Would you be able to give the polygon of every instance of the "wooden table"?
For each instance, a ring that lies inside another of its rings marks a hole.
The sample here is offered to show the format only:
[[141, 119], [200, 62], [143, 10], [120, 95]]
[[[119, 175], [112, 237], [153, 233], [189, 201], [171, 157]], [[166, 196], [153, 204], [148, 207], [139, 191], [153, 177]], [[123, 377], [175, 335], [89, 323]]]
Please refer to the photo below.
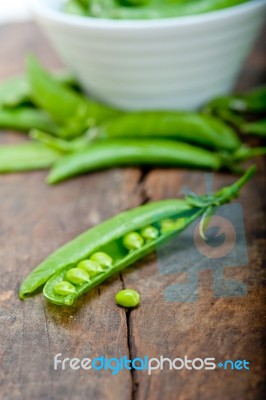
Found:
[[[259, 173], [243, 190], [240, 199], [244, 213], [249, 259], [249, 265], [223, 269], [225, 276], [244, 282], [249, 290], [246, 296], [231, 298], [215, 297], [212, 290], [212, 274], [207, 269], [199, 274], [199, 300], [192, 302], [165, 302], [163, 294], [165, 288], [171, 284], [186, 281], [186, 273], [162, 276], [158, 271], [155, 254], [150, 256], [86, 295], [72, 308], [66, 309], [48, 304], [40, 294], [21, 303], [17, 294], [20, 283], [33, 268], [56, 248], [88, 228], [121, 211], [148, 201], [176, 197], [185, 185], [199, 193], [204, 191], [204, 173], [176, 169], [163, 170], [115, 169], [83, 176], [55, 187], [49, 187], [43, 182], [47, 172], [34, 172], [27, 174], [13, 174], [0, 177], [0, 333], [0, 398], [4, 400], [30, 399], [53, 400], [113, 399], [126, 400], [184, 400], [205, 399], [228, 400], [261, 399], [263, 392], [264, 317], [263, 304], [265, 297], [265, 274], [263, 268], [265, 241], [265, 229], [263, 208], [265, 195], [262, 160], [258, 160]], [[234, 371], [219, 369], [212, 371], [167, 370], [154, 371], [150, 377], [146, 371], [123, 371], [113, 376], [110, 371], [74, 371], [69, 368], [63, 371], [53, 369], [53, 358], [59, 352], [65, 357], [131, 357], [185, 357], [215, 357], [217, 361], [228, 359], [247, 359], [250, 363], [250, 370]], [[58, 60], [36, 26], [31, 24], [6, 25], [0, 28], [0, 79], [23, 71], [25, 55], [31, 50], [49, 67], [58, 66]], [[238, 89], [244, 89], [265, 81], [266, 64], [265, 41], [262, 36], [239, 81]], [[123, 287], [136, 288], [142, 295], [141, 307], [129, 313], [114, 304], [114, 294]], [[233, 182], [235, 177], [217, 172], [214, 178], [214, 189]], [[9, 143], [25, 140], [20, 133], [1, 133], [0, 143]]]

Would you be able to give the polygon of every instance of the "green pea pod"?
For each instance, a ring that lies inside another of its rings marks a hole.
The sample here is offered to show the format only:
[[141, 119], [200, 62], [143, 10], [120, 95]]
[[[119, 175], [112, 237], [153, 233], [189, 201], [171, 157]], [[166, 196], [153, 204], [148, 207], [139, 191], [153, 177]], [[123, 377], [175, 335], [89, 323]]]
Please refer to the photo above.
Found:
[[140, 141], [131, 139], [132, 140], [111, 140], [93, 143], [83, 149], [72, 154], [63, 156], [59, 161], [52, 169], [48, 177], [48, 183], [53, 184], [77, 175], [101, 169], [125, 166], [139, 166], [143, 165], [171, 167], [183, 166], [193, 168], [199, 168], [217, 170], [223, 166], [221, 157], [217, 154], [188, 144], [165, 140], [144, 140]]
[[[140, 248], [134, 251], [126, 252], [122, 246], [119, 246], [120, 238], [116, 239], [116, 241], [110, 243], [105, 247], [106, 251], [113, 251], [112, 255], [114, 255], [114, 265], [106, 271], [102, 272], [95, 276], [93, 276], [90, 282], [85, 283], [78, 286], [75, 293], [71, 293], [66, 296], [58, 296], [54, 290], [54, 286], [59, 282], [66, 280], [66, 275], [70, 267], [67, 267], [59, 273], [52, 276], [45, 285], [43, 291], [44, 296], [51, 302], [55, 304], [71, 306], [78, 297], [94, 288], [112, 276], [116, 274], [128, 266], [133, 264], [155, 250], [157, 246], [161, 245], [175, 234], [179, 233], [183, 230], [199, 217], [203, 214], [201, 210], [196, 211], [191, 213], [191, 215], [186, 217], [186, 222], [183, 227], [178, 230], [162, 234], [161, 236], [154, 241], [147, 242]], [[118, 247], [116, 245], [118, 241]]]
[[255, 157], [266, 155], [266, 147], [258, 147], [250, 148], [244, 145], [241, 147], [234, 153], [233, 158], [236, 163], [244, 161], [249, 159]]
[[25, 142], [25, 143], [13, 145], [6, 145], [0, 146], [0, 173], [16, 172], [43, 169], [45, 169], [49, 167], [59, 158], [60, 154], [39, 143], [35, 142]]
[[132, 6], [138, 7], [139, 6], [144, 6], [152, 2], [152, 0], [119, 0], [119, 3], [122, 5], [133, 7]]
[[124, 235], [128, 232], [133, 231], [139, 227], [149, 225], [151, 222], [189, 211], [191, 210], [191, 206], [188, 205], [185, 200], [178, 200], [165, 200], [158, 203], [153, 203], [136, 208], [122, 213], [104, 222], [99, 226], [90, 229], [79, 236], [66, 245], [58, 249], [35, 269], [26, 279], [23, 283], [20, 290], [20, 297], [24, 298], [25, 295], [33, 292], [45, 283], [53, 275], [70, 265], [74, 265], [87, 258], [98, 249], [104, 248], [108, 243], [113, 242]]
[[[32, 102], [29, 84], [25, 76], [17, 76], [8, 79], [0, 83], [0, 107], [7, 108], [15, 108]], [[66, 86], [75, 86], [76, 84], [72, 75], [62, 71], [59, 71], [54, 74], [55, 79]]]
[[[163, 243], [175, 234], [183, 230], [190, 224], [212, 207], [222, 205], [237, 197], [241, 188], [251, 177], [256, 169], [252, 166], [240, 179], [232, 185], [224, 188], [213, 194], [206, 196], [195, 196], [188, 201], [179, 199], [159, 201], [124, 212], [92, 228], [57, 250], [37, 267], [26, 279], [21, 286], [20, 293], [21, 300], [44, 284], [44, 294], [49, 301], [59, 305], [72, 305], [75, 299], [123, 269], [150, 253], [158, 246]], [[166, 232], [161, 231], [159, 236], [155, 235], [154, 240], [149, 240], [136, 248], [129, 251], [124, 245], [124, 239], [132, 232], [140, 232], [147, 226], [154, 225], [159, 227], [161, 222], [166, 218], [182, 218], [182, 223], [174, 230]], [[71, 277], [75, 271], [75, 279], [77, 276], [75, 268], [79, 269], [80, 262], [98, 253], [111, 255], [112, 264], [108, 267], [82, 280], [73, 288], [67, 280], [69, 270], [71, 270]]]
[[264, 119], [265, 120], [254, 121], [256, 122], [247, 123], [242, 126], [242, 129], [243, 133], [251, 134], [254, 135], [262, 137], [265, 137], [266, 135], [266, 120]]
[[67, 13], [82, 16], [88, 16], [88, 3], [87, 6], [82, 2], [78, 0], [68, 0], [67, 2], [63, 4], [63, 10]]
[[266, 112], [266, 86], [262, 86], [252, 90], [247, 93], [242, 95], [243, 96], [236, 97], [236, 101], [231, 105], [231, 108], [236, 111], [244, 112], [257, 113], [261, 113]]
[[92, 0], [76, 0], [77, 2], [83, 6], [83, 7], [88, 8], [91, 1]]
[[65, 137], [79, 136], [89, 127], [103, 121], [104, 119], [117, 114], [117, 111], [88, 99], [59, 83], [52, 75], [45, 71], [34, 57], [30, 56], [27, 62], [27, 75], [31, 90], [32, 97], [38, 106], [48, 112], [57, 123], [63, 125], [62, 129], [58, 134]]
[[43, 69], [37, 60], [34, 56], [29, 56], [27, 60], [27, 76], [32, 96], [37, 105], [48, 112], [58, 123], [63, 123], [69, 119], [69, 116], [77, 114], [81, 110], [87, 107], [85, 100], [79, 95], [73, 91], [64, 87], [64, 86], [57, 82], [53, 76]]
[[209, 102], [205, 107], [205, 111], [212, 112], [219, 112], [219, 110], [230, 110], [239, 113], [249, 113], [258, 114], [266, 112], [266, 86], [263, 86], [253, 89], [246, 93], [219, 97]]
[[191, 1], [184, 0], [164, 2], [152, 1], [146, 6], [121, 6], [114, 1], [108, 0], [93, 0], [90, 2], [91, 6], [91, 15], [99, 18], [126, 19], [152, 19], [169, 18], [201, 14], [219, 10], [244, 3], [250, 0], [189, 0]]
[[231, 125], [236, 128], [240, 130], [242, 130], [242, 127], [244, 123], [245, 125], [245, 120], [243, 116], [243, 115], [240, 114], [235, 112], [230, 109], [226, 108], [218, 108], [214, 110], [212, 110], [212, 111], [216, 117], [220, 119], [220, 121], [224, 121], [226, 123]]
[[161, 137], [174, 139], [198, 144], [216, 149], [221, 149], [229, 151], [233, 151], [237, 149], [241, 143], [234, 130], [222, 121], [212, 116], [188, 112], [174, 112], [167, 111], [163, 112], [138, 112], [125, 114], [106, 122], [100, 126], [91, 129], [91, 135], [96, 138], [105, 139], [124, 137], [124, 138], [131, 137], [141, 138], [144, 137]]
[[10, 109], [6, 109], [0, 108], [0, 128], [7, 129], [22, 131], [26, 132], [34, 128], [47, 131], [51, 133], [56, 133], [58, 129], [56, 125], [50, 117], [45, 111], [39, 110], [29, 107], [19, 107], [21, 108]]
[[22, 76], [20, 77], [16, 77], [10, 78], [3, 82], [0, 82], [0, 107], [8, 107], [12, 108], [21, 105], [30, 101], [29, 91], [29, 87], [26, 78]]

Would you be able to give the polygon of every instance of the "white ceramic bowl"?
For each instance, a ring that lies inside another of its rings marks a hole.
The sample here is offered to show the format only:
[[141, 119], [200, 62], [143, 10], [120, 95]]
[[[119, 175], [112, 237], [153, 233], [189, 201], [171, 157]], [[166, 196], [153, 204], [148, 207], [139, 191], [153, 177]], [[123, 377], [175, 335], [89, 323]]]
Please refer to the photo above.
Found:
[[61, 0], [33, 0], [32, 5], [34, 14], [45, 31], [64, 62], [77, 77], [86, 92], [103, 101], [123, 109], [194, 109], [214, 96], [226, 93], [232, 89], [236, 78], [265, 18], [266, 0], [256, 0], [223, 10], [201, 15], [169, 19], [137, 21], [124, 21], [90, 18], [68, 15], [60, 11]]

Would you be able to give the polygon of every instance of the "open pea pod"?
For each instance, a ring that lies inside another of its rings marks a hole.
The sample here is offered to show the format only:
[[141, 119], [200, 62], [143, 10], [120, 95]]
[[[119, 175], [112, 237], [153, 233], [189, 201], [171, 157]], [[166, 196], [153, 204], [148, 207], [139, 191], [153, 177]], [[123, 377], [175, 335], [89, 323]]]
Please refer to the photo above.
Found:
[[75, 264], [79, 261], [85, 259], [97, 249], [101, 248], [117, 238], [121, 238], [128, 232], [133, 231], [139, 227], [149, 224], [154, 220], [158, 220], [190, 210], [191, 206], [188, 205], [185, 200], [165, 200], [158, 203], [154, 203], [142, 206], [122, 213], [85, 232], [64, 246], [58, 249], [35, 269], [26, 279], [21, 286], [20, 293], [21, 299], [27, 294], [31, 293], [44, 284], [53, 275], [68, 266]]
[[[116, 274], [128, 266], [133, 264], [155, 250], [157, 246], [163, 243], [172, 236], [183, 230], [198, 217], [202, 214], [202, 210], [193, 209], [188, 212], [183, 212], [166, 216], [171, 217], [173, 222], [172, 229], [168, 228], [166, 231], [160, 230], [160, 223], [163, 224], [164, 220], [153, 220], [147, 219], [143, 224], [134, 224], [134, 231], [132, 225], [127, 227], [120, 236], [113, 236], [106, 244], [99, 247], [95, 246], [92, 253], [87, 255], [88, 259], [92, 258], [97, 260], [99, 255], [110, 257], [112, 261], [111, 265], [102, 268], [102, 271], [97, 272], [96, 274], [90, 275], [90, 268], [88, 274], [89, 277], [85, 277], [79, 281], [75, 281], [75, 274], [81, 269], [86, 272], [86, 268], [80, 268], [81, 263], [69, 265], [60, 272], [52, 276], [44, 286], [43, 293], [48, 300], [59, 305], [72, 305], [76, 299], [113, 275]], [[141, 230], [147, 227], [151, 227], [160, 233], [156, 239], [144, 241], [141, 235]], [[66, 295], [62, 295], [56, 289], [61, 282], [75, 283], [75, 291], [71, 291]], [[178, 220], [181, 221], [179, 228], [175, 228], [175, 222], [178, 226]], [[126, 248], [124, 240], [128, 236]], [[69, 274], [74, 272], [74, 278]], [[98, 264], [101, 266], [99, 258]], [[123, 223], [127, 222], [127, 218]], [[167, 222], [170, 222], [168, 218]]]
[[90, 229], [56, 251], [39, 265], [26, 279], [21, 286], [20, 293], [21, 299], [32, 293], [41, 286], [45, 284], [43, 292], [48, 300], [59, 305], [72, 305], [75, 299], [123, 269], [152, 252], [155, 248], [173, 235], [183, 230], [197, 218], [202, 215], [210, 215], [210, 209], [229, 202], [238, 195], [241, 188], [251, 177], [256, 170], [252, 166], [239, 180], [232, 185], [224, 188], [211, 195], [203, 196], [190, 195], [184, 200], [176, 199], [159, 201], [124, 212]]

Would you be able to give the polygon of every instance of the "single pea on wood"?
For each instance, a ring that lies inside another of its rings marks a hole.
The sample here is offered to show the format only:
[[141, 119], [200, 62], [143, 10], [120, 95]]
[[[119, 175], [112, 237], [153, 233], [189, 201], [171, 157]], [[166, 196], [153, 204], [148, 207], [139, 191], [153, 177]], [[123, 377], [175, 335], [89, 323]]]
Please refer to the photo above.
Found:
[[126, 289], [119, 291], [115, 296], [115, 300], [117, 305], [127, 308], [132, 308], [138, 306], [140, 302], [140, 296], [138, 292], [132, 289]]

